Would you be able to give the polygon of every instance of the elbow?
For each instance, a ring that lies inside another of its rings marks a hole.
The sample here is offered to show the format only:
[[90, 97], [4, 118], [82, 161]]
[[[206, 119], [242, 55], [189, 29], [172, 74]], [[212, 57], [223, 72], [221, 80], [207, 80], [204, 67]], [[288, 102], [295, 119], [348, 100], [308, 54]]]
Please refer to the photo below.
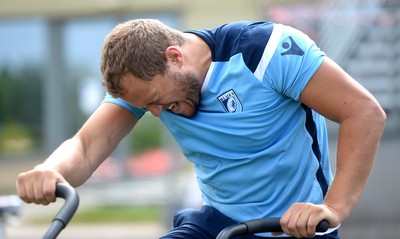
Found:
[[379, 103], [375, 100], [376, 101], [372, 102], [370, 108], [369, 106], [370, 111], [369, 118], [371, 119], [372, 127], [377, 129], [382, 135], [385, 126], [387, 117], [385, 112], [384, 110]]

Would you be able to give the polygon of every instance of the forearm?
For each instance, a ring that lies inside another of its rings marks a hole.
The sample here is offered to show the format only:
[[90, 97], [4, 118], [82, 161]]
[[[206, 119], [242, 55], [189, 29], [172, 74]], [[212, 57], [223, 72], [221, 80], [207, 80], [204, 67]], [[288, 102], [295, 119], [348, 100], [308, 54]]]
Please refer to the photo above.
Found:
[[45, 162], [36, 166], [35, 169], [50, 170], [54, 170], [58, 172], [72, 185], [76, 187], [84, 183], [91, 175], [95, 169], [90, 165], [88, 160], [85, 160], [85, 152], [82, 143], [79, 138], [75, 137], [69, 139], [64, 142], [47, 158]]
[[384, 126], [385, 120], [385, 115], [378, 105], [370, 107], [370, 110], [358, 115], [354, 118], [343, 120], [340, 124], [338, 139], [337, 161], [336, 174], [324, 203], [333, 208], [338, 214], [342, 221], [349, 215], [359, 199], [363, 191], [373, 166], [374, 161]]

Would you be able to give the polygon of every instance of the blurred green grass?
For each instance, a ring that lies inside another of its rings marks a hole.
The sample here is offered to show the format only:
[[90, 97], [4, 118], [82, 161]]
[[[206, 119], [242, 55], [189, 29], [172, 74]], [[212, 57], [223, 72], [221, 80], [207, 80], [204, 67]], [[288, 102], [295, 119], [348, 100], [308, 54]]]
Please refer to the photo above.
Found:
[[[153, 222], [161, 220], [161, 210], [158, 206], [146, 205], [144, 206], [111, 206], [91, 207], [79, 209], [73, 217], [70, 223], [85, 223], [122, 222]], [[49, 218], [55, 217], [53, 215], [41, 215], [40, 217], [36, 217], [30, 222], [39, 224], [44, 223], [49, 223]]]

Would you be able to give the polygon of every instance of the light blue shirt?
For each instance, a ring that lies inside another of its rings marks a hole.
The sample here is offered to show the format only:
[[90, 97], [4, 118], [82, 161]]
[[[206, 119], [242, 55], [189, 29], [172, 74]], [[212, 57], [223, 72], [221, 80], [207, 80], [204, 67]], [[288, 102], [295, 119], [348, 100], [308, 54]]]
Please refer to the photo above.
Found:
[[[332, 176], [329, 161], [328, 146], [325, 121], [323, 117], [299, 102], [300, 95], [308, 82], [323, 61], [325, 54], [304, 34], [290, 27], [266, 22], [235, 22], [212, 30], [188, 31], [201, 37], [209, 46], [212, 52], [212, 62], [203, 85], [199, 110], [193, 118], [185, 118], [166, 110], [161, 114], [160, 118], [179, 144], [186, 158], [194, 163], [199, 186], [202, 192], [205, 204], [212, 206], [238, 222], [263, 217], [279, 217], [295, 202], [304, 202], [321, 203], [332, 180]], [[144, 113], [146, 109], [138, 109], [121, 100], [107, 96], [104, 102], [111, 102], [121, 105], [138, 117]]]

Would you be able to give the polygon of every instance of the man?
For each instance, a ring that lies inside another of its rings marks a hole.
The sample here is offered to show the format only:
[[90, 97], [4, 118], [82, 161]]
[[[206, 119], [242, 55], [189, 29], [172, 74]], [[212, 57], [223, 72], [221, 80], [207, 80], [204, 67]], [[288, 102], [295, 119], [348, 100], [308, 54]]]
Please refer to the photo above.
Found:
[[[67, 182], [74, 186], [78, 186], [85, 182], [94, 171], [132, 129], [143, 114], [148, 111], [162, 121], [176, 139], [187, 159], [193, 162], [205, 205], [199, 210], [183, 210], [175, 216], [174, 229], [162, 238], [213, 238], [226, 226], [245, 220], [266, 217], [281, 217], [281, 225], [287, 237], [315, 237], [315, 226], [324, 219], [328, 221], [331, 228], [337, 227], [351, 212], [362, 192], [371, 170], [386, 118], [385, 114], [373, 96], [369, 93], [330, 59], [305, 34], [286, 26], [265, 22], [235, 22], [210, 30], [179, 32], [155, 20], [139, 19], [117, 25], [106, 38], [102, 52], [101, 68], [108, 94], [102, 103], [74, 137], [64, 142], [47, 160], [30, 171], [20, 174], [17, 180], [18, 193], [25, 202], [47, 204], [55, 200], [55, 182]], [[335, 178], [331, 175], [326, 128], [323, 116], [340, 124]], [[315, 238], [339, 238], [337, 231]], [[275, 234], [259, 234], [260, 238], [276, 236]]]

